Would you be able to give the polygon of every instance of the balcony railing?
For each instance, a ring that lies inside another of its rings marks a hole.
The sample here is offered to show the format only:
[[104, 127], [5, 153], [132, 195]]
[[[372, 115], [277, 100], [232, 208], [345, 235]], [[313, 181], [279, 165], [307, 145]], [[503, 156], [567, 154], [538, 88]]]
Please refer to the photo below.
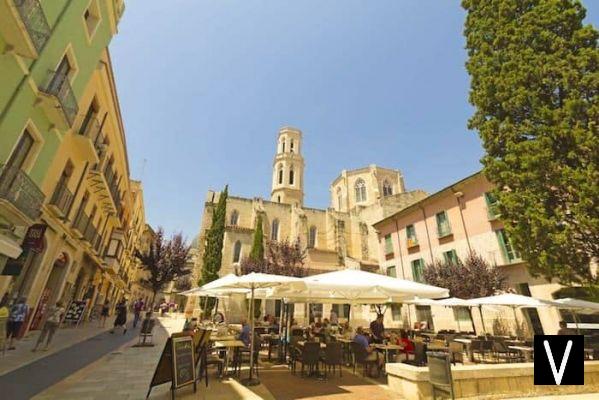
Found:
[[499, 205], [496, 203], [492, 203], [494, 204], [489, 204], [487, 207], [487, 212], [489, 221], [497, 220], [500, 216]]
[[101, 139], [101, 125], [97, 118], [91, 118], [87, 124], [84, 131], [79, 133], [84, 136], [90, 139], [96, 148], [99, 136]]
[[38, 54], [41, 52], [51, 34], [51, 30], [44, 12], [40, 4], [39, 0], [14, 0], [15, 5], [25, 26], [33, 44]]
[[4, 164], [0, 164], [0, 198], [9, 202], [29, 218], [33, 220], [39, 217], [45, 197], [43, 193], [39, 188], [29, 177], [25, 172], [18, 168], [10, 166]]
[[70, 126], [72, 126], [75, 118], [78, 112], [78, 106], [77, 101], [70, 84], [68, 77], [62, 75], [58, 75], [55, 71], [49, 71], [49, 83], [42, 91], [57, 98], [64, 114]]
[[66, 216], [72, 203], [73, 199], [73, 195], [67, 187], [67, 186], [61, 183], [61, 184], [57, 185], [50, 201], [50, 204], [56, 206], [61, 212], [63, 216]]

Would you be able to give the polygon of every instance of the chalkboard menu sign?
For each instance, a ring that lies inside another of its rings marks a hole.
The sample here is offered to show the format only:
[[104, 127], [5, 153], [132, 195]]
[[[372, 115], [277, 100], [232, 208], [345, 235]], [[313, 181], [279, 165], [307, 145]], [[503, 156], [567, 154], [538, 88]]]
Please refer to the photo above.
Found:
[[176, 388], [190, 384], [195, 383], [195, 370], [194, 353], [193, 338], [190, 336], [185, 336], [181, 337], [172, 337], [173, 346], [172, 344], [174, 373], [173, 380], [173, 386]]
[[65, 314], [64, 322], [68, 322], [72, 323], [79, 324], [83, 316], [87, 303], [87, 301], [72, 301], [69, 306]]

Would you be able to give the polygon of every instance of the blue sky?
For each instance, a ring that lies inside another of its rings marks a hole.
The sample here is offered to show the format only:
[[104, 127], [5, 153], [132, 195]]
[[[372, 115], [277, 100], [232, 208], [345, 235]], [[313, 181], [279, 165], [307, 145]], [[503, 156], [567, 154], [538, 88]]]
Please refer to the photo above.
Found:
[[[130, 0], [111, 48], [120, 101], [125, 125], [132, 177], [144, 181], [146, 215], [151, 226], [163, 226], [168, 232], [181, 231], [190, 239], [198, 233], [206, 191], [229, 184], [232, 195], [269, 198], [272, 162], [278, 128], [287, 125], [298, 127], [304, 132], [303, 154], [306, 162], [305, 187], [307, 207], [328, 207], [329, 201], [328, 185], [343, 170], [374, 164], [402, 170], [408, 188], [434, 191], [479, 169], [482, 152], [478, 136], [465, 127], [472, 110], [467, 101], [469, 79], [464, 67], [463, 13], [458, 1], [386, 0], [290, 1], [276, 0], [266, 1]], [[586, 0], [588, 22], [598, 23], [599, 4]]]

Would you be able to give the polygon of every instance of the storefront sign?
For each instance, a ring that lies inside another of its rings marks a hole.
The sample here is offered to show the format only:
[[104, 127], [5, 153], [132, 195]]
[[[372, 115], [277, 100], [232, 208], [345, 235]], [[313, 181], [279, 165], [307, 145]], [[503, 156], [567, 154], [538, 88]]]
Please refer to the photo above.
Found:
[[43, 240], [47, 224], [35, 224], [30, 226], [27, 232], [23, 241], [23, 247], [31, 250], [38, 253], [42, 252], [44, 248], [44, 244]]

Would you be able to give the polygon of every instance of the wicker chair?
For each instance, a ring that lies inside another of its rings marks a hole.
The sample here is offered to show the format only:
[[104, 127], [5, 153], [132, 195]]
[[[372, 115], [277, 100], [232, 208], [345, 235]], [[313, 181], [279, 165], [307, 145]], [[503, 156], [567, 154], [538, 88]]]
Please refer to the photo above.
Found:
[[339, 367], [339, 376], [342, 377], [343, 351], [343, 347], [342, 343], [338, 342], [332, 342], [328, 343], [324, 351], [324, 353], [321, 359], [324, 365], [325, 378], [326, 378], [327, 372], [332, 366], [333, 370], [333, 373], [335, 373], [336, 367]]
[[365, 376], [368, 368], [371, 364], [377, 366], [377, 378], [379, 373], [378, 368], [378, 364], [377, 360], [368, 360], [369, 352], [360, 344], [352, 341], [351, 346], [352, 353], [354, 358], [353, 369], [354, 375], [356, 371], [356, 365], [359, 364], [363, 365], [362, 375]]

